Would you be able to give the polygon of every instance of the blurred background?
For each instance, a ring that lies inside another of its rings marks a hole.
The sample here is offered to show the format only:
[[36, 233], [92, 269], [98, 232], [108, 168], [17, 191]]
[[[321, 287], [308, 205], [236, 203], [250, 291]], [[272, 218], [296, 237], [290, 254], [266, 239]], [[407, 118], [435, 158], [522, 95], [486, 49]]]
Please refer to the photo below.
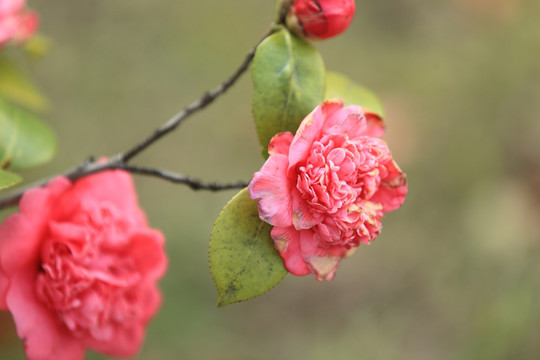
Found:
[[[139, 196], [153, 227], [165, 232], [171, 265], [162, 283], [164, 306], [148, 328], [147, 339], [137, 359], [322, 359], [537, 359], [540, 352], [540, 90], [540, 2], [523, 0], [357, 0], [357, 13], [349, 30], [338, 38], [317, 43], [328, 69], [339, 71], [377, 92], [386, 108], [387, 140], [397, 162], [409, 177], [409, 194], [403, 208], [385, 217], [382, 235], [370, 246], [362, 246], [353, 257], [343, 261], [334, 281], [320, 284], [312, 277], [287, 276], [277, 287], [257, 299], [219, 309], [215, 305], [217, 295], [208, 269], [207, 248], [213, 222], [234, 191], [218, 193], [196, 192], [157, 179], [136, 177]], [[53, 106], [45, 116], [58, 135], [58, 154], [51, 163], [21, 174], [30, 181], [65, 170], [90, 155], [110, 155], [128, 148], [194, 99], [229, 76], [272, 22], [275, 0], [161, 0], [28, 1], [41, 14], [40, 32], [52, 39], [48, 56], [32, 65], [34, 78]], [[235, 87], [208, 109], [196, 115], [138, 159], [139, 164], [152, 164], [211, 181], [247, 180], [263, 164], [250, 113], [251, 87], [249, 76], [244, 76]], [[0, 313], [0, 359], [23, 359], [22, 343], [16, 336], [9, 313]], [[105, 359], [90, 352], [88, 359]]]

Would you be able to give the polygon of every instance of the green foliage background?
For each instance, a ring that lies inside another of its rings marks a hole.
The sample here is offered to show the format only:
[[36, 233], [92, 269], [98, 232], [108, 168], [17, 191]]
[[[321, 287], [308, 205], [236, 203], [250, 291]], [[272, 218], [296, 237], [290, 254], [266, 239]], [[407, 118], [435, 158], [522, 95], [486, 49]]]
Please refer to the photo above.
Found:
[[[410, 192], [402, 209], [385, 217], [383, 234], [370, 246], [362, 246], [353, 257], [343, 261], [334, 281], [322, 284], [309, 277], [289, 276], [269, 293], [248, 302], [217, 309], [215, 291], [208, 268], [207, 247], [214, 219], [234, 193], [198, 193], [151, 178], [136, 178], [141, 201], [153, 226], [164, 231], [171, 263], [162, 284], [164, 295], [163, 309], [148, 328], [147, 340], [137, 359], [379, 359], [535, 359], [540, 351], [540, 114], [540, 54], [538, 50], [540, 2], [533, 0], [446, 0], [382, 0], [357, 2], [357, 14], [349, 31], [335, 39], [317, 43], [328, 69], [339, 71], [377, 92], [386, 107], [387, 139], [398, 163], [408, 174]], [[64, 170], [90, 155], [109, 155], [126, 148], [232, 72], [248, 50], [268, 28], [274, 9], [274, 0], [184, 0], [180, 1], [106, 0], [84, 1], [28, 1], [42, 15], [41, 31], [54, 41], [49, 55], [33, 67], [37, 80], [52, 106], [46, 117], [58, 136], [58, 154], [51, 164], [21, 173], [27, 181]], [[263, 163], [250, 112], [251, 82], [247, 75], [225, 96], [204, 112], [196, 115], [139, 160], [211, 180], [248, 179]], [[23, 359], [21, 342], [16, 339], [9, 314], [0, 313], [0, 358]], [[93, 353], [88, 359], [102, 359]]]

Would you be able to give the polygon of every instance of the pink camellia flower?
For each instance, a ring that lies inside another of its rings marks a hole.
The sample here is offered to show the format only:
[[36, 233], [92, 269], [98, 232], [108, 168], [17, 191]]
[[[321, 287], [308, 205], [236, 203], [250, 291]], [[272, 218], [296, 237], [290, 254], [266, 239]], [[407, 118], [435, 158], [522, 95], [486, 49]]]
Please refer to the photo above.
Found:
[[25, 353], [30, 360], [44, 359], [65, 360], [83, 359], [86, 347], [110, 356], [128, 357], [136, 354], [143, 340], [145, 327], [160, 306], [161, 296], [156, 283], [166, 269], [163, 236], [159, 231], [149, 228], [144, 215], [138, 206], [130, 174], [122, 171], [108, 171], [85, 177], [73, 183], [62, 177], [56, 178], [43, 188], [36, 188], [26, 192], [19, 203], [20, 212], [10, 216], [0, 225], [0, 308], [12, 312], [18, 335], [24, 340]]
[[310, 39], [324, 39], [336, 36], [346, 30], [354, 16], [355, 10], [355, 0], [294, 0], [289, 10], [286, 20], [287, 26], [300, 36]]
[[5, 42], [11, 39], [15, 41], [22, 41], [33, 35], [37, 28], [38, 24], [38, 16], [35, 12], [24, 8], [25, 0], [0, 0], [0, 46]]
[[301, 276], [311, 273], [319, 280], [333, 278], [341, 259], [351, 254], [361, 243], [368, 244], [380, 233], [383, 214], [396, 209], [403, 203], [407, 192], [406, 176], [394, 161], [385, 142], [379, 138], [384, 132], [382, 121], [377, 115], [364, 111], [361, 107], [354, 105], [343, 107], [343, 100], [336, 99], [328, 101], [319, 106], [303, 120], [294, 136], [288, 132], [276, 134], [269, 144], [269, 158], [259, 172], [255, 173], [249, 187], [250, 197], [258, 201], [259, 214], [261, 219], [274, 226], [271, 232], [275, 247], [283, 258], [285, 266], [290, 273]]

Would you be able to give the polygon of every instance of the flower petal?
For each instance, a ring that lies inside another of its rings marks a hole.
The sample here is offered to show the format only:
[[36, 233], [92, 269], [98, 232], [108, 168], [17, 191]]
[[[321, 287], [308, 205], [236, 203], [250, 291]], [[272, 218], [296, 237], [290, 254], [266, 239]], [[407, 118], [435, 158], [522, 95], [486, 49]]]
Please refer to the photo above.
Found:
[[268, 152], [270, 155], [277, 154], [288, 155], [290, 146], [293, 138], [293, 134], [289, 132], [280, 133], [275, 135], [271, 140], [268, 147]]
[[325, 121], [325, 109], [332, 109], [340, 106], [340, 100], [337, 99], [328, 101], [318, 106], [309, 114], [303, 119], [295, 135], [290, 147], [289, 154], [289, 169], [294, 169], [299, 162], [305, 160], [308, 156], [311, 150], [314, 141], [319, 138]]
[[39, 249], [43, 234], [46, 229], [47, 216], [52, 204], [56, 200], [57, 194], [70, 186], [69, 181], [62, 178], [57, 178], [50, 183], [46, 188], [37, 188], [27, 191], [19, 203], [20, 213], [14, 214], [8, 217], [0, 226], [0, 266], [5, 274], [9, 277], [11, 273], [18, 269], [37, 263], [39, 254]]
[[125, 214], [129, 214], [133, 221], [142, 224], [146, 224], [146, 218], [138, 208], [135, 188], [131, 176], [125, 171], [116, 170], [99, 173], [85, 177], [75, 182], [72, 188], [65, 192], [59, 202], [55, 207], [52, 217], [55, 219], [61, 220], [71, 216], [71, 214], [83, 204], [90, 203], [113, 203], [120, 213]]
[[47, 360], [51, 359], [66, 360], [72, 360], [83, 359], [84, 355], [84, 347], [60, 325], [57, 318], [40, 302], [36, 299], [33, 286], [36, 275], [36, 270], [25, 269], [19, 271], [11, 276], [11, 284], [7, 300], [7, 305], [13, 316], [18, 334], [24, 341], [25, 352], [28, 358], [32, 360]]
[[8, 1], [4, 1], [0, 2], [0, 17], [2, 17], [18, 11], [24, 6], [25, 0], [12, 0]]
[[85, 345], [90, 348], [91, 348], [100, 353], [114, 357], [124, 357], [129, 358], [135, 356], [138, 352], [144, 336], [144, 327], [137, 325], [129, 328], [115, 329], [114, 331], [115, 335], [113, 341], [99, 341], [90, 337], [86, 338]]
[[129, 248], [126, 252], [126, 256], [129, 256], [134, 259], [136, 268], [140, 272], [145, 273], [148, 279], [153, 280], [159, 279], [165, 272], [167, 265], [167, 259], [163, 250], [164, 238], [162, 233], [156, 230], [143, 228], [131, 237], [129, 244]]
[[8, 310], [6, 300], [7, 295], [9, 287], [9, 280], [6, 276], [6, 275], [2, 270], [0, 266], [0, 310]]
[[336, 127], [340, 130], [333, 130], [334, 133], [342, 134], [346, 134], [351, 138], [357, 138], [361, 136], [367, 136], [379, 138], [383, 135], [385, 130], [383, 121], [381, 117], [375, 113], [367, 111], [358, 105], [350, 105], [333, 113], [325, 122], [325, 131], [332, 131], [331, 128]]
[[378, 114], [371, 112], [366, 112], [365, 115], [367, 127], [363, 133], [363, 135], [367, 136], [376, 137], [378, 138], [384, 135], [385, 130], [385, 126], [382, 118]]
[[299, 242], [302, 256], [308, 267], [318, 281], [321, 281], [323, 278], [328, 281], [332, 280], [339, 265], [339, 261], [341, 260], [341, 256], [336, 256], [326, 253], [325, 249], [319, 247], [318, 245], [320, 241], [318, 238], [318, 234], [309, 230], [300, 232]]
[[351, 105], [343, 108], [344, 100], [337, 98], [328, 101], [322, 104], [323, 109], [325, 118], [323, 127], [323, 131], [326, 133], [330, 129], [336, 127], [341, 128], [344, 122], [348, 115], [353, 114], [363, 114], [363, 111], [361, 107], [357, 105]]
[[385, 164], [388, 171], [388, 176], [381, 180], [378, 190], [370, 199], [371, 202], [379, 203], [382, 205], [384, 213], [398, 209], [403, 203], [408, 192], [406, 176], [395, 162], [392, 160]]
[[314, 216], [310, 208], [306, 203], [299, 195], [295, 197], [293, 194], [292, 199], [292, 225], [298, 230], [310, 229], [321, 221]]
[[321, 257], [317, 256], [314, 256], [306, 260], [306, 262], [317, 280], [321, 282], [323, 278], [327, 281], [331, 281], [334, 277], [340, 263], [341, 257], [335, 257], [330, 255], [326, 255]]
[[271, 236], [274, 240], [275, 247], [279, 252], [284, 261], [284, 264], [288, 271], [294, 275], [299, 276], [309, 275], [310, 271], [302, 256], [299, 242], [300, 232], [295, 229], [291, 226], [287, 227], [274, 227], [271, 232]]
[[[42, 215], [49, 211], [51, 204], [55, 199], [58, 193], [70, 186], [69, 181], [62, 178], [58, 178], [51, 181], [46, 188], [38, 188], [27, 191], [19, 203], [20, 213], [13, 214], [4, 220], [0, 226], [0, 309], [7, 309], [6, 299], [8, 294], [11, 275], [18, 270], [28, 266], [32, 267], [39, 257], [39, 246], [43, 232], [45, 229], [46, 217]], [[40, 208], [40, 212], [35, 210]]]
[[255, 173], [252, 180], [249, 185], [248, 191], [251, 198], [258, 201], [258, 206], [260, 218], [272, 225], [284, 227], [291, 225], [291, 201], [290, 184], [287, 175], [288, 160], [286, 156], [281, 154], [275, 154], [270, 156], [263, 166], [260, 171]]

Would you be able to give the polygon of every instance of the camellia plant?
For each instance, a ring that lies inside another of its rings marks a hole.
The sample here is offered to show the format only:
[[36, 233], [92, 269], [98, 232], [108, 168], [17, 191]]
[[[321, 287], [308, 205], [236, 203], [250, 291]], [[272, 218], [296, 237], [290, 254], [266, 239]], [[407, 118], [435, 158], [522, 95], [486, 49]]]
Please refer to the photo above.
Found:
[[[113, 156], [86, 160], [72, 170], [31, 186], [0, 194], [0, 209], [18, 205], [18, 211], [6, 218], [0, 226], [0, 308], [11, 312], [28, 359], [82, 359], [87, 348], [110, 356], [131, 357], [139, 351], [147, 324], [159, 308], [161, 297], [157, 284], [167, 268], [163, 233], [150, 227], [138, 204], [131, 174], [146, 175], [204, 190], [240, 189], [219, 214], [210, 236], [209, 259], [212, 276], [218, 291], [217, 306], [222, 306], [256, 297], [271, 289], [289, 273], [298, 276], [311, 275], [319, 281], [333, 279], [341, 261], [355, 252], [361, 244], [368, 244], [380, 234], [384, 214], [400, 207], [407, 193], [406, 177], [394, 160], [387, 144], [381, 138], [384, 132], [384, 109], [373, 93], [339, 73], [326, 71], [320, 54], [310, 41], [330, 38], [343, 32], [353, 19], [355, 8], [354, 0], [287, 0], [278, 2], [275, 22], [230, 78], [189, 105], [132, 147]], [[133, 164], [133, 160], [193, 114], [204, 109], [231, 87], [250, 67], [254, 91], [251, 111], [265, 162], [250, 181], [228, 184], [208, 183], [165, 169]], [[22, 181], [16, 170], [47, 162], [54, 154], [55, 140], [53, 132], [38, 117], [47, 102], [1, 49], [30, 41], [37, 24], [37, 15], [26, 8], [23, 0], [0, 0], [0, 188], [5, 189]]]

